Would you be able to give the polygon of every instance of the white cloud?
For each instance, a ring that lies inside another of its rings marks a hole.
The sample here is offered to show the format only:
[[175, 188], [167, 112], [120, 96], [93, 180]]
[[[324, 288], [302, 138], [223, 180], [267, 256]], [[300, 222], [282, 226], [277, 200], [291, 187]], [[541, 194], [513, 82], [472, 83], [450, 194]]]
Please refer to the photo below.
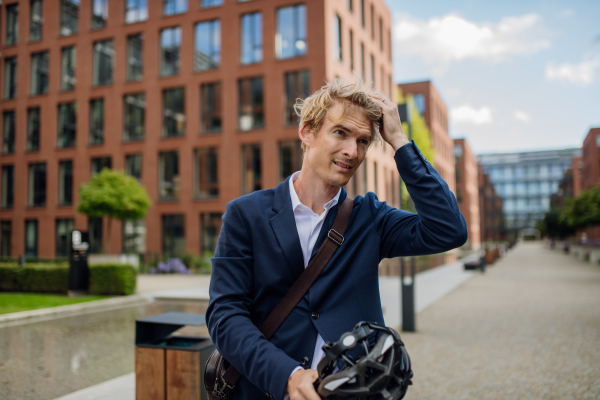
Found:
[[533, 14], [502, 18], [498, 24], [483, 23], [479, 24], [465, 19], [455, 14], [449, 14], [444, 16], [432, 18], [426, 21], [413, 18], [407, 15], [400, 15], [394, 29], [394, 38], [399, 49], [403, 54], [421, 57], [426, 63], [433, 64], [443, 68], [451, 63], [469, 59], [497, 62], [505, 60], [512, 56], [535, 53], [550, 46], [550, 41], [543, 37], [541, 28], [538, 27], [539, 15]]
[[575, 13], [575, 11], [569, 8], [563, 10], [558, 13], [558, 16], [562, 18], [567, 18], [573, 16]]
[[455, 124], [470, 124], [477, 125], [488, 124], [492, 122], [492, 113], [491, 108], [487, 106], [483, 106], [477, 109], [469, 105], [463, 105], [456, 108], [453, 108], [450, 113], [452, 119]]
[[593, 83], [594, 79], [595, 70], [600, 68], [600, 57], [596, 57], [596, 58], [582, 62], [578, 64], [572, 64], [566, 63], [556, 66], [552, 63], [548, 63], [545, 70], [545, 75], [548, 80], [564, 80], [578, 84], [589, 84]]
[[522, 122], [529, 122], [531, 119], [531, 117], [525, 112], [521, 110], [515, 110], [513, 114], [514, 118]]

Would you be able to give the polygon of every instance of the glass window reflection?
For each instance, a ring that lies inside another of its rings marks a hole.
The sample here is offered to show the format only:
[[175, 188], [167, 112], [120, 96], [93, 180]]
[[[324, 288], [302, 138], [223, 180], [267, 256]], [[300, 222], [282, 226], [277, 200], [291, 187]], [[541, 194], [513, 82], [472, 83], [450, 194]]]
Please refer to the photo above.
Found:
[[277, 14], [277, 32], [275, 38], [275, 45], [277, 58], [282, 59], [290, 58], [305, 55], [307, 50], [306, 37], [306, 5], [295, 5], [278, 9]]

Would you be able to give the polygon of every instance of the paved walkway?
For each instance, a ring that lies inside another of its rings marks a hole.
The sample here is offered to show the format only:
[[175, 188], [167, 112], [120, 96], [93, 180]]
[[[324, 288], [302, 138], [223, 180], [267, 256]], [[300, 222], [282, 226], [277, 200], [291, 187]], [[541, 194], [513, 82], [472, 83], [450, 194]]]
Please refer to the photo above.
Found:
[[419, 314], [417, 320], [417, 333], [402, 335], [413, 361], [414, 385], [408, 392], [406, 399], [484, 399], [489, 400], [524, 399], [600, 399], [600, 266], [583, 262], [554, 250], [545, 249], [539, 244], [521, 244], [482, 275], [478, 275]]

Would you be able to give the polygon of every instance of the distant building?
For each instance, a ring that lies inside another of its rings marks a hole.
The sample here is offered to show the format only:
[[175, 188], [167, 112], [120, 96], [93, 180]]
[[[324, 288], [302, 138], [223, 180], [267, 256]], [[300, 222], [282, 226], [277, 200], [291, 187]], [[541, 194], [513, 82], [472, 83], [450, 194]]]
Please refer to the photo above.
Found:
[[584, 140], [582, 148], [582, 159], [583, 165], [582, 169], [581, 190], [588, 189], [600, 182], [600, 127], [590, 129]]
[[[508, 239], [516, 238], [519, 230], [526, 229], [534, 229], [537, 221], [543, 218], [545, 212], [550, 210], [552, 195], [558, 192], [559, 184], [565, 173], [573, 165], [573, 157], [580, 156], [580, 149], [565, 149], [561, 150], [542, 151], [515, 153], [487, 154], [478, 156], [478, 161], [482, 166], [484, 173], [489, 175], [490, 182], [493, 186], [497, 195], [504, 201], [502, 211], [504, 222], [504, 233]], [[481, 212], [486, 218], [490, 216], [487, 208]], [[484, 201], [488, 200], [487, 196]]]
[[[338, 76], [354, 81], [353, 70], [365, 77], [365, 81], [394, 101], [396, 90], [392, 90], [391, 15], [384, 1], [284, 0], [243, 1], [225, 0], [151, 1], [8, 0], [0, 3], [0, 94], [2, 148], [0, 158], [0, 256], [62, 257], [68, 254], [71, 229], [90, 231], [92, 251], [99, 251], [107, 237], [107, 222], [76, 213], [79, 186], [104, 167], [122, 170], [145, 185], [153, 204], [144, 220], [112, 224], [110, 251], [177, 255], [214, 250], [226, 204], [238, 196], [274, 186], [302, 167], [302, 157], [293, 105], [296, 99], [307, 95]], [[399, 206], [398, 175], [391, 148], [387, 145], [370, 148], [364, 163], [346, 189], [353, 195], [375, 190], [381, 200]]]
[[489, 174], [485, 172], [482, 165], [478, 164], [479, 197], [480, 229], [481, 244], [492, 241], [502, 241], [507, 240], [503, 209], [503, 200], [496, 191], [495, 187], [490, 178]]
[[398, 85], [404, 95], [412, 94], [419, 112], [425, 117], [426, 124], [430, 130], [431, 134], [432, 147], [435, 151], [434, 165], [436, 170], [448, 184], [452, 192], [455, 192], [454, 171], [454, 156], [453, 152], [454, 144], [449, 135], [447, 108], [440, 95], [431, 81], [421, 81], [423, 82], [402, 83]]
[[572, 161], [573, 179], [573, 196], [576, 197], [580, 194], [582, 189], [583, 169], [583, 162], [582, 157], [573, 157]]
[[467, 246], [473, 249], [478, 249], [481, 243], [480, 226], [479, 193], [479, 188], [478, 167], [476, 157], [465, 139], [454, 139], [454, 144], [456, 195], [460, 210], [464, 217], [466, 222], [469, 236], [467, 242]]

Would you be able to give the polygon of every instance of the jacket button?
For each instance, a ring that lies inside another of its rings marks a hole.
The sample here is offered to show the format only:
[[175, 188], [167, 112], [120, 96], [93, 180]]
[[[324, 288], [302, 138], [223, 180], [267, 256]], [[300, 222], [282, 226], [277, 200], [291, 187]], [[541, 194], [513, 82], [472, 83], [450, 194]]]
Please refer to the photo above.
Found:
[[318, 312], [314, 311], [313, 310], [311, 317], [315, 320], [319, 319], [320, 315]]
[[301, 362], [301, 363], [303, 366], [307, 366], [309, 362], [309, 360], [308, 356], [304, 356]]

